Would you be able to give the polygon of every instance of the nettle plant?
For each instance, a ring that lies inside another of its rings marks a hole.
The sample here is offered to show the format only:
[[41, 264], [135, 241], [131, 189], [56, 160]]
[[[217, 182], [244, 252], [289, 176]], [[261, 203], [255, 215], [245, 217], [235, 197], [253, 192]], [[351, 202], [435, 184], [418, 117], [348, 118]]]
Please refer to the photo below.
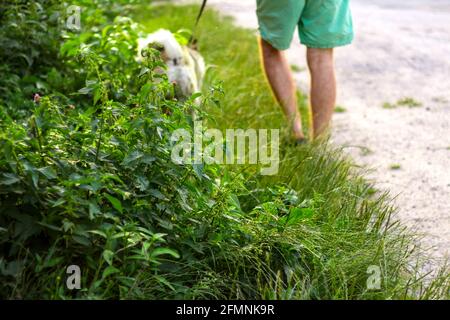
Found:
[[[179, 249], [167, 245], [180, 237], [174, 229], [188, 224], [189, 215], [183, 214], [207, 205], [220, 168], [189, 167], [176, 165], [170, 159], [170, 133], [179, 128], [191, 129], [190, 111], [196, 108], [194, 101], [199, 95], [182, 102], [173, 98], [173, 86], [155, 69], [164, 67], [156, 50], [148, 50], [145, 65], [139, 65], [134, 61], [137, 34], [133, 23], [127, 19], [119, 18], [99, 32], [89, 32], [71, 38], [61, 48], [61, 54], [65, 57], [67, 65], [86, 79], [85, 86], [73, 96], [53, 93], [39, 99], [30, 117], [22, 121], [14, 121], [3, 108], [0, 115], [0, 236], [0, 294], [4, 297], [43, 296], [58, 298], [73, 294], [92, 296], [126, 296], [141, 270], [157, 272], [162, 259], [180, 259]], [[83, 291], [68, 293], [66, 286], [66, 267], [73, 264], [81, 266]], [[215, 99], [215, 90], [201, 100], [205, 104]]]

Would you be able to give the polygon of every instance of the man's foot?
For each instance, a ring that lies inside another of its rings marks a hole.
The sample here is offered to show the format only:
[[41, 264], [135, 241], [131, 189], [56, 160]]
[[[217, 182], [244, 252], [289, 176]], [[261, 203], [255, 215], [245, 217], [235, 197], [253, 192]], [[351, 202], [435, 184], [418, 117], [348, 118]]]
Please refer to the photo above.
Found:
[[294, 140], [304, 140], [306, 139], [303, 131], [302, 124], [300, 116], [300, 114], [298, 113], [294, 122], [292, 126], [292, 136]]

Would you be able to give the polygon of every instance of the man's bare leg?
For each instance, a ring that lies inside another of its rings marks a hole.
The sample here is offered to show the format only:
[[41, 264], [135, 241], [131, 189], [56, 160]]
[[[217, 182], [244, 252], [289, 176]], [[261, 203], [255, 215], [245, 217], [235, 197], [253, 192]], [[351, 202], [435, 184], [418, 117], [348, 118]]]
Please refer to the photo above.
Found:
[[310, 97], [313, 114], [314, 137], [316, 138], [326, 131], [329, 127], [334, 110], [336, 101], [336, 81], [334, 65], [333, 49], [323, 49], [307, 48], [307, 59], [309, 68], [311, 75], [311, 90]]
[[282, 108], [290, 124], [293, 133], [294, 139], [301, 140], [305, 138], [302, 130], [301, 117], [298, 109], [296, 92], [297, 92], [296, 84], [293, 77], [289, 64], [283, 52], [276, 49], [263, 39], [260, 38], [260, 46], [263, 65], [267, 78], [276, 99]]

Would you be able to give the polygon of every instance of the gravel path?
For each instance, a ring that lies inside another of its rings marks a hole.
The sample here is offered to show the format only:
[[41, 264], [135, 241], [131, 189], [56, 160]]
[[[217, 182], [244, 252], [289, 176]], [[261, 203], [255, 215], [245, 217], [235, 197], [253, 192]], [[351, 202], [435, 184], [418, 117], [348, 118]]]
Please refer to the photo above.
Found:
[[[409, 226], [424, 236], [423, 242], [425, 246], [434, 246], [434, 257], [448, 257], [450, 245], [450, 40], [450, 0], [410, 0], [406, 1], [388, 0], [351, 0], [356, 34], [354, 45], [336, 50], [336, 59], [339, 88], [338, 105], [344, 108], [345, 112], [335, 114], [332, 142], [343, 147], [358, 163], [374, 170], [370, 175], [380, 188], [389, 189], [393, 195], [397, 195], [396, 202], [400, 209], [399, 216]], [[225, 14], [233, 16], [238, 24], [255, 30], [258, 24], [255, 15], [255, 0], [209, 0], [209, 4]], [[306, 71], [305, 51], [296, 38], [288, 52], [291, 63], [297, 65], [303, 71], [295, 73], [300, 88], [307, 93], [309, 77]], [[399, 106], [389, 109], [382, 107], [386, 103], [393, 105], [404, 98], [410, 104], [421, 103], [420, 107]]]

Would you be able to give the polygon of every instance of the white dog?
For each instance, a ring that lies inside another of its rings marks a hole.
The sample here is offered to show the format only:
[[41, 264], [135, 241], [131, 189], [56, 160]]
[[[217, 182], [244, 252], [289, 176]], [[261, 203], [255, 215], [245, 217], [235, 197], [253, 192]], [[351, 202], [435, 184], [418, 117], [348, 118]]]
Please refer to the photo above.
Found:
[[186, 46], [181, 46], [174, 36], [169, 30], [161, 29], [143, 38], [138, 39], [138, 55], [137, 60], [142, 62], [142, 51], [149, 46], [160, 49], [162, 58], [167, 66], [167, 74], [169, 81], [177, 87], [178, 98], [187, 98], [201, 90], [202, 86], [202, 82], [206, 69], [205, 62], [202, 56], [196, 51]]

